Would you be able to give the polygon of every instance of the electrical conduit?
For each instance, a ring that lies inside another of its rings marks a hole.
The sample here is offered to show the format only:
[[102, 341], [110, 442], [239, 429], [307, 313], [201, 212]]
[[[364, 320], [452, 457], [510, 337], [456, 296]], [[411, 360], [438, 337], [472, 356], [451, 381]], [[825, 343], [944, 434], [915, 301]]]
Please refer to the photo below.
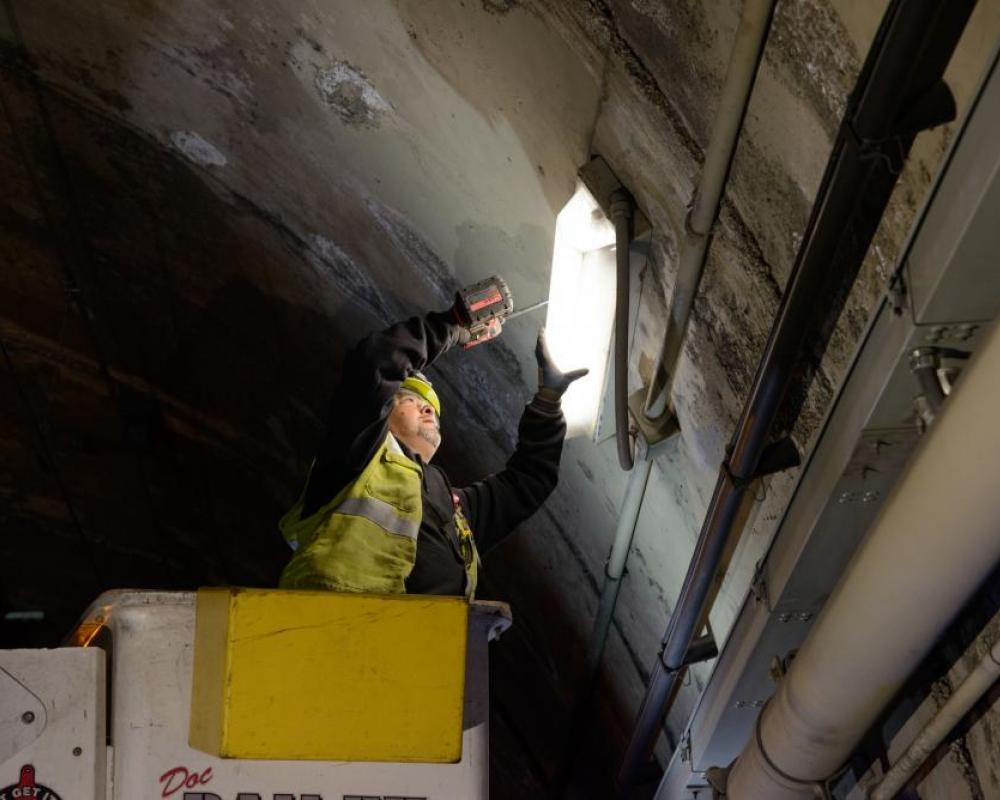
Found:
[[702, 275], [708, 247], [753, 87], [760, 65], [776, 2], [772, 0], [745, 0], [738, 27], [701, 175], [685, 223], [685, 230], [678, 259], [678, 267], [663, 342], [647, 393], [643, 411], [651, 420], [661, 417], [667, 409], [677, 361], [683, 345], [694, 300]]
[[614, 224], [616, 236], [616, 300], [614, 346], [614, 397], [617, 451], [621, 468], [627, 471], [633, 468], [633, 456], [629, 429], [628, 394], [628, 360], [630, 273], [630, 252], [634, 215], [634, 205], [631, 195], [624, 189], [618, 189], [611, 196], [609, 206], [611, 220]]
[[891, 800], [908, 782], [925, 761], [937, 748], [945, 738], [997, 681], [1000, 676], [1000, 640], [991, 648], [913, 741], [904, 754], [884, 776], [881, 782], [869, 792], [870, 800]]
[[586, 659], [587, 697], [591, 693], [603, 655], [626, 565], [653, 462], [648, 451], [643, 447], [637, 453], [637, 463], [629, 476], [616, 527], [614, 539], [606, 567], [605, 578], [598, 609], [588, 646]]

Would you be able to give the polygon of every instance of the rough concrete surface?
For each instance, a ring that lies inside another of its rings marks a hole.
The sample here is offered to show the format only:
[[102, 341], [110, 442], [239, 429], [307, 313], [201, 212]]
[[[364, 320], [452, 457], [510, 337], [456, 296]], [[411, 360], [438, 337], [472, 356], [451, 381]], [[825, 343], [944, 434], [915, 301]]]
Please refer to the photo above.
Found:
[[[345, 349], [364, 333], [404, 316], [447, 306], [456, 287], [498, 271], [509, 280], [519, 306], [542, 299], [547, 291], [556, 215], [575, 190], [577, 168], [594, 152], [604, 156], [654, 225], [642, 280], [629, 379], [633, 391], [648, 377], [660, 345], [687, 208], [698, 178], [739, 17], [737, 0], [665, 3], [648, 0], [288, 0], [279, 5], [261, 0], [8, 0], [0, 6], [0, 254], [0, 404], [2, 553], [19, 567], [0, 584], [0, 601], [14, 609], [46, 605], [48, 628], [17, 640], [52, 641], [101, 588], [114, 585], [175, 586], [272, 582], [287, 555], [273, 525], [301, 488]], [[887, 2], [781, 0], [748, 112], [673, 390], [682, 432], [657, 455], [604, 664], [594, 735], [585, 744], [587, 770], [576, 785], [608, 788], [686, 569], [721, 461], [791, 270], [844, 105]], [[625, 480], [611, 440], [567, 442], [559, 488], [543, 510], [487, 560], [485, 592], [513, 603], [517, 624], [494, 649], [494, 797], [544, 797], [558, 768]], [[541, 315], [512, 320], [500, 342], [448, 356], [432, 370], [445, 402], [443, 463], [459, 484], [498, 469], [513, 445], [517, 416], [534, 389], [533, 343]], [[801, 450], [809, 448], [955, 129], [953, 124], [920, 136], [792, 433]], [[710, 618], [723, 642], [796, 480], [789, 473], [762, 487]], [[1000, 4], [982, 1], [947, 75], [963, 113], [1000, 29]], [[692, 669], [656, 754], [666, 759], [711, 669]], [[997, 782], [985, 726], [964, 751], [983, 787]]]

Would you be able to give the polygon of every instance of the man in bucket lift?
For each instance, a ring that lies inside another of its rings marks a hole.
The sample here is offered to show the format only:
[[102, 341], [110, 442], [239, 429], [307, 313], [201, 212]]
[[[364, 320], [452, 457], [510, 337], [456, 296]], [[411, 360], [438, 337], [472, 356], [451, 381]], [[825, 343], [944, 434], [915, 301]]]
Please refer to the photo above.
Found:
[[[566, 428], [560, 401], [565, 389], [588, 370], [562, 372], [553, 364], [541, 331], [535, 349], [540, 387], [521, 417], [516, 448], [502, 471], [464, 488], [454, 489], [442, 469], [430, 463], [440, 444], [440, 400], [422, 371], [457, 343], [468, 347], [495, 337], [513, 306], [505, 282], [495, 277], [459, 294], [451, 310], [408, 320], [366, 338], [346, 355], [341, 385], [332, 402], [329, 429], [315, 459], [300, 500], [278, 523], [294, 552], [279, 581], [282, 588], [381, 593], [416, 593], [475, 596], [480, 552], [487, 552], [540, 507], [555, 487]], [[502, 295], [495, 315], [484, 319], [473, 298], [484, 283]]]

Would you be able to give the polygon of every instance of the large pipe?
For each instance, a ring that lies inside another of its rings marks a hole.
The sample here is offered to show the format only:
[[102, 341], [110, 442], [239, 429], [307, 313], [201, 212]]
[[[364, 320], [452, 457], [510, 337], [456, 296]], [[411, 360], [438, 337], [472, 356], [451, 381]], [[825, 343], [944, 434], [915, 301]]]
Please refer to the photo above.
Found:
[[776, 0], [745, 0], [738, 26], [702, 170], [685, 223], [685, 230], [678, 259], [678, 268], [662, 345], [646, 396], [643, 411], [647, 417], [658, 418], [666, 411], [675, 370], [706, 259], [706, 254], [753, 87], [762, 58]]
[[1000, 640], [990, 649], [913, 741], [906, 751], [884, 776], [881, 782], [869, 792], [870, 800], [892, 800], [948, 735], [1000, 678]]
[[616, 298], [614, 348], [614, 399], [617, 449], [620, 466], [625, 471], [631, 470], [634, 462], [629, 428], [628, 393], [628, 358], [630, 283], [630, 251], [633, 227], [634, 205], [631, 195], [624, 189], [618, 189], [612, 194], [609, 204], [610, 217], [614, 224], [616, 235]]
[[[995, 413], [1000, 404], [1000, 328], [995, 325], [922, 443], [824, 609], [773, 698], [758, 720], [758, 730], [729, 775], [727, 795], [735, 800], [812, 798], [812, 787], [837, 771], [911, 672], [1000, 559], [1000, 496], [996, 484], [996, 455], [1000, 450], [1000, 426]], [[914, 586], [934, 586], [933, 592], [913, 592]]]
[[894, 0], [884, 17], [851, 97], [817, 196], [798, 256], [744, 409], [728, 450], [676, 606], [670, 618], [618, 777], [620, 785], [632, 784], [650, 755], [689, 644], [706, 617], [711, 590], [748, 487], [758, 475], [758, 465], [794, 374], [806, 360], [804, 347], [809, 344], [809, 363], [818, 363], [885, 208], [918, 128], [945, 120], [949, 95], [940, 93], [941, 77], [974, 3], [970, 0]]

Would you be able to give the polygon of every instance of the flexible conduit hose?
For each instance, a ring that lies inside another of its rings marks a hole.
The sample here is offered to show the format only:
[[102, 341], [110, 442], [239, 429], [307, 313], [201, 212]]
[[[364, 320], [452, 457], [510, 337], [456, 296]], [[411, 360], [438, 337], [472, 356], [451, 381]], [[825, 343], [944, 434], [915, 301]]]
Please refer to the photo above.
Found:
[[619, 462], [622, 469], [628, 471], [632, 469], [634, 460], [631, 442], [628, 406], [628, 355], [630, 272], [630, 249], [632, 236], [634, 203], [630, 194], [625, 189], [617, 189], [610, 198], [610, 215], [615, 227], [616, 237], [616, 297], [614, 359], [614, 399], [617, 449]]

